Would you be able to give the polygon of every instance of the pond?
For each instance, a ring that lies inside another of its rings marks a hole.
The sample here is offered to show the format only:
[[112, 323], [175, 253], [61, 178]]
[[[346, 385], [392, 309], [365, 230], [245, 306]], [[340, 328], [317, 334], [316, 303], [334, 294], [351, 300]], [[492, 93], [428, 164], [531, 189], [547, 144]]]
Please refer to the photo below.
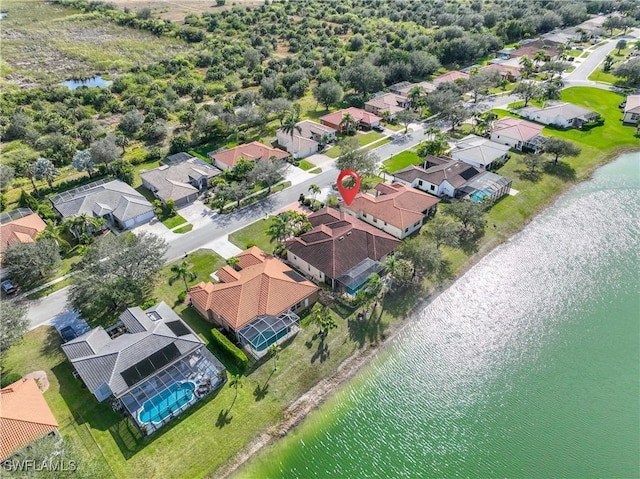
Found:
[[79, 80], [69, 80], [61, 83], [61, 85], [67, 86], [69, 89], [74, 90], [80, 87], [96, 87], [103, 88], [108, 86], [112, 84], [112, 81], [106, 80], [99, 76], [95, 76], [90, 78]]

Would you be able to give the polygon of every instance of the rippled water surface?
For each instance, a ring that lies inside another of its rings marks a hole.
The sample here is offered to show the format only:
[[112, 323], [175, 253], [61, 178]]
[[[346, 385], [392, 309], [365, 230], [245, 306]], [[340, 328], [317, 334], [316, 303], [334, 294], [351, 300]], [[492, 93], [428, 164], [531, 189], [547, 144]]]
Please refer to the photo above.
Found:
[[592, 180], [577, 186], [506, 244], [494, 250], [417, 316], [392, 346], [293, 433], [273, 447], [267, 449], [242, 472], [241, 477], [299, 478], [494, 477], [638, 477], [640, 468], [640, 258], [640, 154], [634, 152], [600, 169]]

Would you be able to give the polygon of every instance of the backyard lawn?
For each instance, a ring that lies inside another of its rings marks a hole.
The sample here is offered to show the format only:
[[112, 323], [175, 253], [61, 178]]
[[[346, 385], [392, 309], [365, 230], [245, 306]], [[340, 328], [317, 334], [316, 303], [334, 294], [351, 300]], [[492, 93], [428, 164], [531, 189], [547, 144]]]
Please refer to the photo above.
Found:
[[174, 215], [176, 216], [169, 217], [163, 220], [162, 222], [167, 228], [171, 229], [187, 222], [187, 220], [178, 214]]
[[386, 168], [389, 173], [393, 173], [411, 165], [417, 165], [422, 163], [422, 159], [417, 153], [413, 151], [408, 150], [400, 153], [383, 162], [384, 167]]

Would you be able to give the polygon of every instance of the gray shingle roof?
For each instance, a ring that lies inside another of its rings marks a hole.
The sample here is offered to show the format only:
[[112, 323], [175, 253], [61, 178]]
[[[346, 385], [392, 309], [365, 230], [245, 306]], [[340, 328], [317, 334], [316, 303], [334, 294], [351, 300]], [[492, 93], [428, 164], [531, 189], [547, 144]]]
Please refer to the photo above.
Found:
[[203, 179], [208, 179], [216, 176], [220, 174], [220, 170], [202, 161], [195, 158], [189, 158], [184, 161], [161, 166], [151, 170], [142, 172], [141, 176], [143, 180], [151, 185], [156, 195], [164, 201], [171, 200], [177, 201], [198, 192], [200, 190], [192, 185], [190, 181], [199, 182]]
[[[121, 315], [120, 319], [127, 329], [126, 333], [113, 339], [109, 335], [102, 327], [98, 327], [79, 337], [62, 345], [63, 350], [89, 389], [93, 394], [102, 384], [107, 384], [117, 398], [130, 389], [122, 375], [123, 372], [167, 346], [172, 344], [178, 349], [181, 357], [203, 346], [203, 342], [181, 319], [169, 306], [162, 302], [144, 311], [139, 308], [130, 308]], [[183, 323], [188, 333], [179, 337], [166, 324], [176, 321]]]
[[114, 180], [107, 182], [97, 182], [78, 188], [70, 190], [51, 198], [54, 208], [64, 217], [86, 214], [97, 217], [101, 217], [108, 213], [112, 214], [117, 220], [123, 223], [153, 210], [153, 206], [143, 196], [130, 186], [119, 180]]
[[411, 183], [416, 179], [421, 179], [435, 185], [439, 185], [446, 180], [456, 189], [465, 183], [474, 176], [479, 174], [484, 170], [481, 168], [477, 168], [461, 161], [453, 160], [439, 165], [433, 166], [426, 170], [422, 168], [414, 166], [410, 166], [404, 169], [394, 173], [394, 177], [402, 180]]

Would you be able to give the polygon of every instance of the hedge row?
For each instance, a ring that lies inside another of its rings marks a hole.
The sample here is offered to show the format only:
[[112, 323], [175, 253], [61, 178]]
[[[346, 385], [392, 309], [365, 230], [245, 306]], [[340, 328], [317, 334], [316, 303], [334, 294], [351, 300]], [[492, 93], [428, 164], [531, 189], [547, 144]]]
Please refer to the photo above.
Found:
[[241, 371], [245, 370], [248, 364], [248, 359], [245, 353], [231, 342], [223, 333], [214, 328], [211, 330], [213, 338], [213, 340], [236, 365]]

